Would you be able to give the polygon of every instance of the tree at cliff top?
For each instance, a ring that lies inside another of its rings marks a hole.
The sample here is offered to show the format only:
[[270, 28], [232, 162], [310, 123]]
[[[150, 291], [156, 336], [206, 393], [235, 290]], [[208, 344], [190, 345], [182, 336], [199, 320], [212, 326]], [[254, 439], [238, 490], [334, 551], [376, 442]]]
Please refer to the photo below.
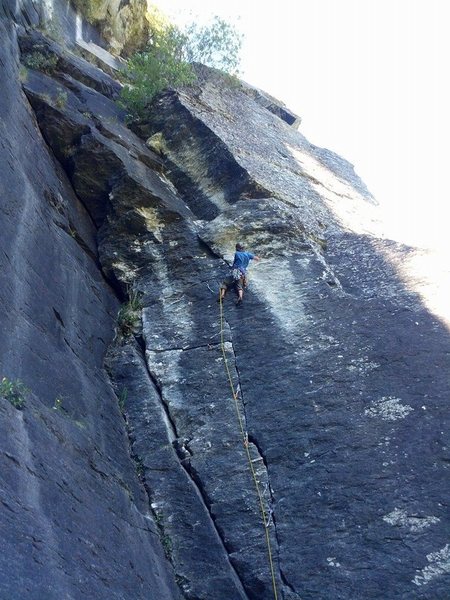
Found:
[[185, 51], [188, 62], [198, 62], [230, 74], [237, 74], [240, 61], [240, 53], [242, 42], [242, 37], [231, 24], [215, 16], [209, 25], [200, 26], [194, 22], [185, 29], [186, 41]]
[[120, 103], [126, 109], [131, 120], [143, 118], [150, 102], [157, 93], [167, 88], [191, 84], [197, 79], [191, 63], [198, 62], [230, 74], [236, 74], [240, 60], [239, 55], [242, 41], [241, 36], [232, 25], [216, 16], [209, 25], [200, 26], [193, 23], [183, 31], [168, 21], [160, 11], [154, 9], [149, 13], [150, 29], [150, 39], [146, 49], [133, 55], [129, 60], [126, 73], [127, 81], [121, 93]]

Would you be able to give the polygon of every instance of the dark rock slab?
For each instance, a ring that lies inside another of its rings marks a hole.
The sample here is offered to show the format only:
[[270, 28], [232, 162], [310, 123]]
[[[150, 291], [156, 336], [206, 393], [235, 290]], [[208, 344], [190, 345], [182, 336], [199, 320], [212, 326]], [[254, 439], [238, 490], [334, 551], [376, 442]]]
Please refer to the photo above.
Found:
[[281, 101], [272, 96], [266, 92], [238, 78], [198, 63], [194, 63], [194, 67], [197, 77], [197, 84], [201, 89], [212, 84], [217, 88], [227, 87], [231, 87], [244, 93], [260, 106], [267, 110], [292, 127], [298, 129], [302, 119], [292, 111]]
[[[215, 254], [232, 261], [234, 242], [242, 241], [263, 259], [249, 270], [251, 285], [241, 310], [225, 302], [249, 434], [265, 460], [271, 490], [283, 591], [304, 598], [405, 598], [446, 598], [448, 583], [448, 490], [445, 435], [445, 400], [448, 390], [449, 333], [444, 323], [431, 313], [400, 268], [418, 251], [381, 238], [372, 198], [347, 162], [330, 152], [310, 145], [302, 136], [277, 123], [235, 91], [206, 85], [201, 91], [165, 94], [154, 104], [159, 110], [147, 132], [158, 136], [181, 191], [197, 188], [217, 207], [218, 215], [192, 210], [207, 221], [198, 233]], [[189, 429], [202, 419], [196, 406], [186, 405], [172, 378], [174, 372], [188, 389], [196, 382], [187, 361], [189, 354], [201, 351], [188, 349], [176, 356], [185, 358], [184, 366], [158, 367], [156, 351], [149, 354], [149, 368], [163, 371], [162, 394], [171, 397], [173, 417]], [[249, 195], [219, 164], [222, 155], [227, 166], [234, 162], [248, 174], [238, 179], [256, 187]], [[196, 340], [196, 321], [209, 323], [205, 309], [198, 318], [189, 302], [186, 310], [192, 320], [184, 328]], [[170, 335], [171, 319], [166, 308], [166, 326], [162, 344], [195, 347]], [[205, 145], [213, 152], [214, 169], [203, 155]], [[184, 123], [192, 124], [184, 137], [178, 133]], [[158, 334], [146, 338], [148, 344], [159, 343]], [[257, 197], [256, 186], [266, 191]], [[214, 380], [208, 369], [207, 382]]]
[[19, 39], [22, 58], [23, 62], [27, 63], [27, 57], [33, 56], [54, 57], [55, 63], [48, 67], [55, 75], [62, 74], [67, 74], [78, 80], [108, 97], [114, 99], [118, 97], [121, 87], [117, 80], [114, 79], [103, 71], [86, 60], [76, 55], [54, 40], [47, 37], [38, 31], [34, 30], [28, 30], [21, 34]]
[[78, 109], [85, 116], [93, 120], [95, 126], [100, 133], [106, 137], [127, 148], [130, 154], [149, 167], [160, 172], [163, 170], [163, 161], [156, 153], [151, 150], [137, 137], [130, 130], [124, 123], [124, 111], [119, 107], [117, 103], [73, 78], [69, 75], [64, 75], [62, 81], [66, 87], [70, 89], [80, 101], [81, 105]]
[[[46, 139], [56, 156], [65, 167], [72, 181], [75, 191], [83, 201], [97, 226], [102, 224], [110, 208], [110, 195], [120, 179], [127, 178], [146, 191], [148, 197], [161, 196], [167, 198], [164, 202], [168, 210], [169, 197], [172, 207], [186, 216], [190, 213], [180, 199], [176, 197], [169, 183], [148, 166], [161, 170], [161, 160], [118, 121], [118, 112], [111, 103], [94, 92], [87, 92], [86, 88], [70, 80], [67, 88], [47, 75], [34, 71], [30, 71], [23, 86], [33, 106], [40, 126]], [[78, 93], [73, 92], [70, 87], [74, 88]]]
[[103, 357], [113, 336], [118, 302], [97, 263], [94, 225], [67, 178], [43, 140], [33, 114], [19, 84], [17, 43], [13, 26], [0, 21], [0, 58], [2, 90], [0, 97], [0, 223], [0, 328], [1, 332], [0, 375], [17, 384], [19, 380], [30, 390], [24, 394], [25, 406], [19, 411], [5, 397], [0, 398], [0, 489], [2, 548], [0, 560], [0, 597], [13, 600], [26, 597], [32, 600], [94, 597], [98, 599], [178, 598], [174, 576], [163, 552], [145, 492], [136, 475], [123, 423], [110, 382], [103, 368]]
[[[189, 468], [202, 490], [212, 516], [228, 551], [231, 563], [235, 566], [249, 598], [273, 598], [273, 593], [270, 584], [270, 570], [267, 561], [267, 551], [264, 528], [259, 510], [258, 500], [247, 462], [232, 395], [226, 383], [226, 375], [219, 345], [163, 352], [153, 352], [150, 347], [147, 351], [148, 367], [162, 391], [162, 398], [174, 423], [190, 454]], [[256, 447], [251, 444], [251, 455], [263, 491], [266, 513], [270, 514], [270, 495], [265, 467]], [[239, 384], [235, 369], [232, 344], [228, 343], [228, 357], [236, 388]], [[241, 418], [245, 421], [242, 403], [238, 401]], [[279, 577], [277, 564], [275, 564], [276, 577]], [[271, 544], [276, 548], [276, 541], [274, 537]]]
[[259, 104], [294, 128], [298, 129], [301, 123], [301, 118], [290, 110], [285, 104], [261, 90], [242, 81], [241, 83], [243, 91]]
[[247, 597], [224, 549], [224, 543], [217, 530], [217, 526], [203, 497], [203, 488], [199, 489], [192, 474], [191, 459], [192, 453], [186, 440], [178, 438], [176, 427], [158, 390], [150, 378], [145, 362], [136, 344], [126, 343], [111, 350], [108, 363], [118, 394], [124, 395], [124, 408], [133, 452], [142, 466], [142, 477], [151, 499], [151, 505], [165, 549], [174, 567], [176, 577], [185, 597], [195, 599], [243, 599]]
[[44, 16], [42, 8], [31, 0], [4, 0], [0, 5], [0, 18], [7, 20], [11, 20], [19, 24], [26, 26], [38, 26]]
[[323, 239], [326, 231], [340, 225], [333, 210], [345, 202], [352, 213], [358, 212], [358, 207], [373, 203], [372, 197], [349, 163], [332, 152], [313, 146], [299, 133], [262, 108], [238, 88], [226, 84], [218, 85], [215, 76], [212, 81], [190, 91], [164, 93], [154, 101], [151, 120], [140, 127], [140, 136], [159, 136], [161, 146], [170, 166], [170, 175], [191, 208], [200, 218], [211, 220], [230, 205], [245, 199], [274, 197], [300, 213], [304, 229], [315, 239]]
[[[442, 404], [448, 379], [442, 368], [448, 357], [448, 339], [438, 322], [417, 305], [414, 312], [385, 298], [363, 300], [341, 295], [338, 289], [326, 291], [326, 283], [317, 279], [305, 261], [290, 270], [300, 285], [303, 319], [286, 293], [275, 295], [275, 303], [268, 314], [263, 295], [247, 298], [247, 315], [231, 313], [231, 324], [249, 424], [267, 459], [275, 502], [274, 507], [280, 544], [280, 562], [287, 581], [306, 598], [326, 593], [327, 597], [350, 598], [361, 587], [365, 597], [378, 597], [386, 592], [390, 598], [412, 597], [445, 597], [445, 570], [440, 570], [440, 576], [430, 579], [431, 592], [416, 585], [424, 582], [423, 559], [433, 547], [445, 548], [448, 535], [444, 495], [446, 466], [441, 460], [441, 424], [446, 420]], [[258, 332], [264, 329], [264, 351], [259, 351]], [[287, 308], [277, 308], [276, 299]], [[404, 542], [412, 549], [404, 552]]]
[[[123, 137], [120, 144], [110, 135], [105, 137], [97, 128], [98, 122], [109, 116], [98, 111], [94, 120], [81, 110], [89, 92], [70, 81], [65, 104], [57, 106], [55, 99], [60, 83], [43, 74], [34, 73], [24, 85], [34, 107], [42, 130], [52, 148], [67, 170], [77, 193], [101, 228], [99, 232], [100, 256], [105, 272], [124, 289], [131, 284], [141, 293], [150, 313], [162, 310], [166, 316], [177, 314], [177, 289], [168, 303], [174, 302], [172, 311], [162, 304], [162, 289], [167, 300], [167, 286], [172, 279], [183, 286], [183, 293], [199, 301], [196, 311], [204, 306], [205, 288], [211, 298], [217, 275], [217, 260], [198, 240], [194, 217], [165, 178], [138, 161], [129, 140], [137, 147], [136, 139]], [[245, 463], [243, 449], [239, 447], [240, 466], [234, 473], [235, 488], [233, 492], [223, 487], [218, 495], [214, 492], [217, 480], [229, 462], [228, 454], [216, 464], [211, 475], [208, 462], [201, 459], [189, 463], [190, 480], [186, 470], [179, 467], [174, 481], [168, 479], [164, 487], [152, 477], [152, 469], [158, 470], [152, 451], [140, 440], [135, 449], [147, 470], [150, 493], [161, 499], [166, 531], [173, 541], [171, 553], [179, 583], [189, 598], [210, 597], [212, 588], [217, 597], [246, 597], [240, 579], [252, 598], [268, 598], [266, 552], [255, 493], [247, 489], [251, 483]], [[197, 543], [203, 546], [208, 527], [217, 540], [218, 554], [212, 553], [212, 547], [204, 559], [199, 555], [189, 559], [185, 556], [193, 541], [186, 541], [183, 525], [187, 517], [175, 519], [180, 510], [177, 498], [163, 501], [165, 491], [168, 495], [178, 487], [193, 497], [183, 501], [185, 508], [199, 503], [205, 530], [198, 533]], [[207, 335], [198, 327], [199, 341], [188, 335], [178, 343], [198, 344], [218, 349], [217, 313], [213, 312]], [[223, 365], [215, 362], [214, 370], [220, 381], [210, 380], [214, 388], [224, 380]], [[152, 316], [147, 320], [145, 307], [144, 332], [150, 331], [152, 337], [157, 330]], [[203, 356], [200, 348], [200, 359], [194, 351], [190, 370], [195, 371]], [[180, 436], [191, 435], [193, 430], [181, 421]], [[156, 426], [159, 436], [167, 434], [163, 421]], [[158, 347], [165, 349], [178, 335], [174, 329], [166, 344]], [[169, 418], [176, 428], [177, 422], [169, 405]], [[200, 586], [199, 574], [210, 571]], [[97, 110], [106, 105], [95, 98]], [[143, 427], [142, 420], [136, 419], [135, 427]], [[230, 519], [236, 523], [235, 529], [227, 525]], [[217, 565], [217, 574], [211, 569], [214, 561]], [[80, 135], [79, 127], [90, 127]], [[203, 480], [208, 480], [206, 492], [203, 488]], [[166, 281], [165, 264], [170, 266]], [[173, 354], [164, 352], [164, 361]], [[212, 562], [210, 568], [203, 562], [207, 559]]]

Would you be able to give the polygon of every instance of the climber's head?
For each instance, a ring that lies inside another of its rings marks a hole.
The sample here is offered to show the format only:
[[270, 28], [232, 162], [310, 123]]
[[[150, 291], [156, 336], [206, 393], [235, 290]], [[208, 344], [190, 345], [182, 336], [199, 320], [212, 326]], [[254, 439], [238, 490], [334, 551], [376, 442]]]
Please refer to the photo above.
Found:
[[237, 243], [236, 246], [236, 251], [244, 251], [245, 249], [244, 245], [240, 243]]

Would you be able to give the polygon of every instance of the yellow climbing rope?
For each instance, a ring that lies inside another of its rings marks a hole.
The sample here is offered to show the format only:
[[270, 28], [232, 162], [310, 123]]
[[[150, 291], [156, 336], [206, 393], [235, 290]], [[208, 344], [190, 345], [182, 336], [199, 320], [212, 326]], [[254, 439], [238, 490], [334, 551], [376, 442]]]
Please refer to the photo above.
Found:
[[235, 406], [238, 421], [243, 443], [247, 457], [249, 467], [258, 499], [261, 516], [265, 533], [266, 544], [272, 584], [274, 600], [278, 600], [277, 586], [275, 576], [271, 545], [269, 533], [269, 524], [264, 506], [263, 497], [261, 493], [259, 484], [253, 464], [249, 448], [248, 438], [239, 408], [238, 397], [237, 391], [235, 390], [225, 350], [224, 333], [224, 327], [223, 304], [221, 295], [219, 296], [220, 304], [220, 343], [226, 371]]

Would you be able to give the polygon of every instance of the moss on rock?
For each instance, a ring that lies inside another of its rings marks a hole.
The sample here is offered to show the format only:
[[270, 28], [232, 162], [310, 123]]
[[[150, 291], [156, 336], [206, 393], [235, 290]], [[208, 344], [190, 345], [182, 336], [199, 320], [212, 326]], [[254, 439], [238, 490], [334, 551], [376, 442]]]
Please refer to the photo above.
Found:
[[128, 56], [141, 49], [147, 44], [149, 33], [149, 23], [147, 19], [147, 4], [145, 0], [131, 0], [122, 8], [120, 0], [72, 0], [73, 5], [88, 22], [96, 26], [109, 45], [111, 53]]

